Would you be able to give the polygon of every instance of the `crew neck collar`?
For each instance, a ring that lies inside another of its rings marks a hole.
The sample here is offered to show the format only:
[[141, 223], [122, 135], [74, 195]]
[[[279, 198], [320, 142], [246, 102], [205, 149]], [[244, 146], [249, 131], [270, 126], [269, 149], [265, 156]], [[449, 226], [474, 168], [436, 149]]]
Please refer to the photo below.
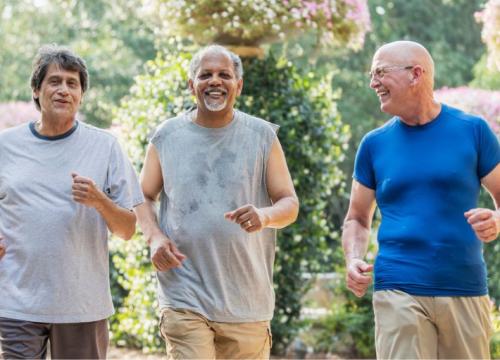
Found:
[[237, 123], [239, 118], [239, 114], [238, 110], [234, 109], [233, 112], [233, 117], [231, 121], [229, 123], [222, 127], [206, 127], [199, 124], [195, 122], [193, 118], [193, 114], [195, 110], [197, 109], [186, 112], [184, 115], [186, 119], [193, 127], [202, 132], [211, 133], [221, 133], [225, 132], [234, 127], [236, 123]]
[[441, 122], [440, 120], [444, 117], [441, 115], [445, 113], [447, 108], [446, 105], [441, 103], [441, 108], [438, 114], [430, 121], [424, 124], [420, 125], [410, 125], [406, 124], [398, 115], [396, 118], [397, 123], [405, 129], [412, 131], [420, 131], [431, 128], [437, 125]]
[[31, 122], [29, 123], [29, 127], [33, 135], [38, 138], [43, 140], [52, 141], [60, 140], [68, 137], [75, 132], [79, 125], [79, 121], [75, 120], [73, 125], [72, 128], [65, 132], [65, 133], [53, 136], [48, 136], [40, 134], [36, 129], [36, 121]]

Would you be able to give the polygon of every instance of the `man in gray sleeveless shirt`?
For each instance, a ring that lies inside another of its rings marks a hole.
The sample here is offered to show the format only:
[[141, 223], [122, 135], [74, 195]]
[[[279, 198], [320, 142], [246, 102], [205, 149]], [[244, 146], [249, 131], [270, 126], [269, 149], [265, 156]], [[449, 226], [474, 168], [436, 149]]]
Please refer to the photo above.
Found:
[[[295, 221], [298, 213], [298, 202], [282, 149], [276, 134], [277, 126], [234, 109], [236, 97], [240, 95], [243, 86], [241, 61], [238, 56], [218, 45], [212, 45], [199, 51], [192, 59], [189, 71], [189, 88], [197, 100], [197, 109], [166, 121], [158, 128], [149, 145], [141, 178], [142, 187], [147, 201], [136, 210], [143, 233], [151, 246], [152, 262], [158, 271], [159, 297], [161, 311], [161, 334], [166, 339], [168, 359], [217, 358], [268, 358], [271, 344], [270, 321], [273, 315], [274, 299], [272, 270], [275, 252], [276, 229], [284, 227]], [[155, 216], [154, 204], [160, 194], [159, 218]]]
[[46, 357], [48, 339], [52, 358], [105, 358], [108, 344], [107, 319], [113, 312], [109, 283], [109, 272], [107, 238], [109, 231], [127, 240], [134, 234], [136, 218], [132, 209], [144, 200], [134, 170], [112, 135], [104, 131], [78, 121], [76, 115], [88, 84], [88, 74], [84, 61], [68, 50], [57, 46], [48, 46], [40, 49], [34, 64], [31, 80], [34, 101], [41, 113], [40, 120], [3, 131], [0, 135], [0, 234], [3, 238], [0, 263], [0, 337], [1, 353], [4, 358], [42, 359]]

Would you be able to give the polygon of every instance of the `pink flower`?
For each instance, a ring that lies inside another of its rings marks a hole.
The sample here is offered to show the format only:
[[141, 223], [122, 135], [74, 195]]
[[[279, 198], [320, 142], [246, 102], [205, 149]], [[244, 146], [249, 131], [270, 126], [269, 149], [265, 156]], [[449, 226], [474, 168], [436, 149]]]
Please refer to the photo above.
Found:
[[435, 91], [435, 98], [439, 101], [458, 108], [464, 111], [483, 117], [490, 125], [493, 130], [500, 136], [500, 91], [494, 91], [464, 87], [452, 88], [445, 87]]
[[19, 125], [20, 124], [31, 121], [35, 121], [39, 118], [40, 114], [37, 110], [33, 102], [25, 102], [20, 101], [16, 102], [0, 103], [0, 130]]
[[312, 1], [302, 1], [302, 3], [305, 8], [310, 14], [314, 16], [316, 14], [318, 7], [317, 3]]

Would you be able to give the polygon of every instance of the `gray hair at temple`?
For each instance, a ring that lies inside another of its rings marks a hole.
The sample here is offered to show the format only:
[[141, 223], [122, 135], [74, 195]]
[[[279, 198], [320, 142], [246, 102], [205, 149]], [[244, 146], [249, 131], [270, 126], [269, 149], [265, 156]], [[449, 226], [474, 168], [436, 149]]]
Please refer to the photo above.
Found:
[[220, 45], [213, 44], [203, 48], [196, 52], [191, 61], [189, 67], [189, 71], [188, 73], [189, 79], [194, 80], [203, 58], [207, 53], [217, 53], [226, 55], [233, 63], [235, 74], [238, 80], [243, 78], [243, 67], [242, 62], [240, 57], [226, 48]]
[[[30, 81], [32, 90], [40, 90], [43, 81], [51, 64], [55, 64], [65, 70], [78, 72], [79, 74], [82, 93], [85, 93], [88, 88], [89, 82], [89, 74], [84, 60], [67, 48], [53, 44], [54, 45], [45, 45], [40, 48], [33, 62], [33, 67]], [[38, 110], [40, 110], [40, 106], [39, 99], [32, 97]]]

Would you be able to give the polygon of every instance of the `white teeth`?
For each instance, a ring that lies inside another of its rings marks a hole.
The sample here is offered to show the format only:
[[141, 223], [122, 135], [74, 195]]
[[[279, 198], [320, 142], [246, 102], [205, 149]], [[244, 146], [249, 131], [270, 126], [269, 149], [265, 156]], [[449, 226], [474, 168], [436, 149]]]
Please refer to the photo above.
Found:
[[226, 92], [219, 90], [210, 90], [205, 92], [206, 95], [225, 95], [226, 93]]

